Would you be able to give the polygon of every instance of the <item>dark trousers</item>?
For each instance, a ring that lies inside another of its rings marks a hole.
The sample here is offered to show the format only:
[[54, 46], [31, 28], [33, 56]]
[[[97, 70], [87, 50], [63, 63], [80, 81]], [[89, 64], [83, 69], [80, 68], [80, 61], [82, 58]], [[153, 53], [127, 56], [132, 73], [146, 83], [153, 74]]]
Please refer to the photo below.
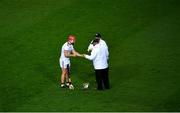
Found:
[[97, 87], [98, 90], [103, 90], [103, 86], [105, 89], [109, 89], [110, 88], [109, 81], [109, 73], [108, 75], [109, 71], [109, 68], [107, 68], [105, 69], [95, 70], [96, 77]]

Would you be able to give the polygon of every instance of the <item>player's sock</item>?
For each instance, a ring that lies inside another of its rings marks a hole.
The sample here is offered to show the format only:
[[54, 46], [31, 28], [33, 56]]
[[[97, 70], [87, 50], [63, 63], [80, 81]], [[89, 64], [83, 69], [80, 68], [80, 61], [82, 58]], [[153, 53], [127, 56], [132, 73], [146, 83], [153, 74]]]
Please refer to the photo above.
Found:
[[66, 86], [69, 87], [70, 83], [68, 82], [66, 82]]

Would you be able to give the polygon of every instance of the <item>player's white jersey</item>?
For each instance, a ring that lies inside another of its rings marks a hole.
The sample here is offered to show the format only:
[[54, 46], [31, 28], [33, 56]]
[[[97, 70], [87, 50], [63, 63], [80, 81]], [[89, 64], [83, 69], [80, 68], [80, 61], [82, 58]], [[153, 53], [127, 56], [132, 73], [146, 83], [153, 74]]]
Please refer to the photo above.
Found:
[[66, 52], [70, 53], [74, 50], [73, 45], [72, 45], [67, 42], [62, 46], [61, 52], [60, 61], [61, 62], [63, 62], [65, 64], [70, 64], [70, 58], [68, 58], [64, 55], [64, 51], [68, 51]]

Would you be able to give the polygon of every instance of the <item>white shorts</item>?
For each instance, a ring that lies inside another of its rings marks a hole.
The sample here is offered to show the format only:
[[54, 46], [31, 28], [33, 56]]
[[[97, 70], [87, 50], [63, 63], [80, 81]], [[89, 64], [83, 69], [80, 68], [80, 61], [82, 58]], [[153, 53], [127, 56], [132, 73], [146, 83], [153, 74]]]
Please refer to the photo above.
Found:
[[65, 68], [66, 69], [70, 67], [70, 62], [68, 62], [64, 60], [59, 59], [61, 60], [59, 60], [60, 66], [61, 68]]

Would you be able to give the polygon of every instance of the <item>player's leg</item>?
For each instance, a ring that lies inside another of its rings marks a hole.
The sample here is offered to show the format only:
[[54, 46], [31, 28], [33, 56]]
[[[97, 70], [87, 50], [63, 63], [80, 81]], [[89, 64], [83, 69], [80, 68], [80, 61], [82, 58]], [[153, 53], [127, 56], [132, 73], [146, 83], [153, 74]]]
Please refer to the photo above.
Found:
[[67, 71], [66, 73], [66, 68], [62, 68], [61, 71], [62, 69], [61, 80], [61, 87], [65, 87], [65, 83], [66, 75]]
[[65, 80], [67, 71], [66, 70], [66, 65], [63, 63], [65, 62], [60, 60], [60, 65], [62, 73], [61, 74], [61, 82], [60, 80], [61, 84], [61, 87], [64, 88], [65, 86]]
[[71, 81], [68, 79], [70, 79], [69, 72], [69, 64], [67, 64], [66, 73], [65, 77], [66, 75], [66, 85], [68, 88]]
[[74, 88], [73, 84], [72, 86], [72, 81], [70, 75], [70, 64], [67, 65], [67, 71], [66, 76], [67, 80], [66, 78], [67, 82], [66, 80], [66, 85], [70, 87], [69, 88], [71, 87], [73, 90]]
[[66, 73], [65, 77], [66, 75], [66, 86], [69, 87], [69, 80], [68, 73]]

